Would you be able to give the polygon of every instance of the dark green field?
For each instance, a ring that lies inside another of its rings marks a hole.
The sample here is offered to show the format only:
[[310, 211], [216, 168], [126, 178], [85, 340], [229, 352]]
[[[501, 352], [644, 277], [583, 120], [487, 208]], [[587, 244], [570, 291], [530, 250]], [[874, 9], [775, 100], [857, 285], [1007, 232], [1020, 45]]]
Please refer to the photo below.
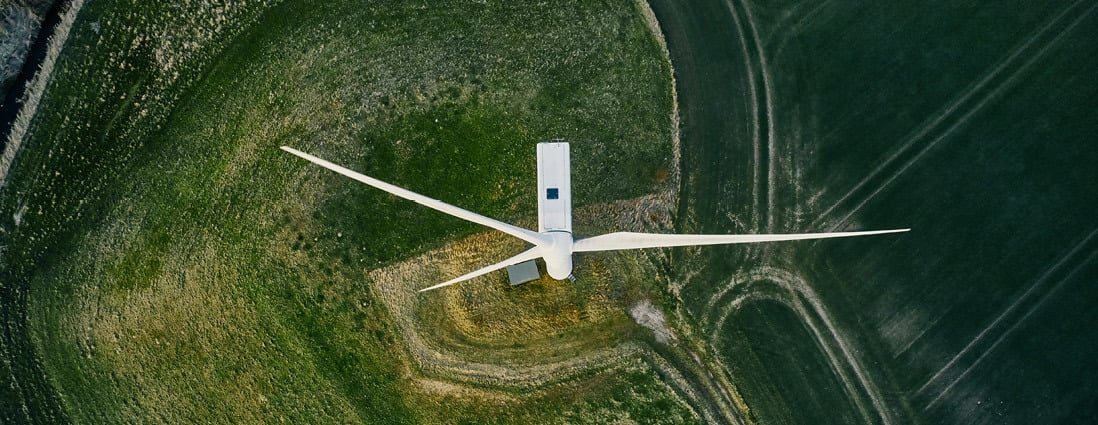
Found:
[[[769, 3], [696, 2], [686, 5], [657, 1], [652, 4], [667, 31], [683, 111], [684, 185], [683, 231], [819, 231], [911, 227], [913, 232], [899, 236], [678, 252], [677, 271], [690, 279], [682, 295], [741, 388], [754, 418], [764, 423], [876, 422], [889, 423], [1076, 423], [1089, 422], [1097, 413], [1095, 314], [1097, 263], [1098, 151], [1093, 142], [1098, 126], [1098, 61], [1092, 53], [1098, 45], [1098, 20], [1092, 3], [944, 2], [873, 5], [842, 1]], [[773, 285], [788, 285], [793, 295], [766, 295]], [[804, 331], [814, 325], [822, 331], [818, 337]], [[836, 388], [844, 374], [851, 384]]]
[[[567, 3], [293, 1], [261, 2], [94, 0], [83, 6], [0, 200], [0, 315], [0, 422], [585, 423], [1086, 423], [1098, 414], [1098, 340], [1095, 335], [1098, 265], [1098, 146], [1098, 14], [1089, 2], [824, 2], [651, 1], [671, 62], [639, 3], [617, 0]], [[558, 137], [571, 140], [578, 233], [618, 230], [765, 233], [912, 228], [911, 233], [826, 241], [577, 256], [575, 284], [546, 279], [510, 289], [500, 273], [425, 295], [413, 291], [508, 256], [523, 244], [336, 176], [277, 150], [288, 144], [387, 181], [505, 221], [534, 225], [534, 143]], [[663, 340], [637, 318], [638, 307], [663, 313], [671, 340]], [[681, 144], [673, 144], [677, 104]]]

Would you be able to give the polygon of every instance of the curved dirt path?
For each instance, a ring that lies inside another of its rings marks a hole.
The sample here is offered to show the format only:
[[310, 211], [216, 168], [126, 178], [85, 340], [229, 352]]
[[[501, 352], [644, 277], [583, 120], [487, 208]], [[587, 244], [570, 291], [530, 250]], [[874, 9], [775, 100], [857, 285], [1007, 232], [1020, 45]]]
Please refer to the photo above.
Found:
[[784, 305], [797, 315], [811, 333], [831, 365], [832, 369], [840, 379], [847, 395], [857, 408], [865, 423], [876, 423], [875, 417], [885, 424], [894, 423], [892, 415], [875, 383], [865, 369], [850, 340], [834, 322], [828, 310], [811, 286], [798, 275], [781, 269], [763, 266], [732, 277], [726, 285], [709, 299], [702, 322], [711, 328], [710, 341], [716, 347], [725, 323], [745, 302], [762, 299], [776, 301]]

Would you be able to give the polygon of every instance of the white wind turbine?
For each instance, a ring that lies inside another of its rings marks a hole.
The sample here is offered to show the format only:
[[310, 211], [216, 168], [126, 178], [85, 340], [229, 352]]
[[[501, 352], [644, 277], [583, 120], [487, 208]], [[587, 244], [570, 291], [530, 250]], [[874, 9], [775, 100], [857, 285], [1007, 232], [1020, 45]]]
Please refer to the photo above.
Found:
[[833, 238], [904, 232], [911, 229], [825, 233], [724, 235], [660, 234], [619, 232], [575, 240], [572, 234], [570, 168], [569, 144], [563, 141], [537, 144], [538, 167], [538, 208], [539, 228], [536, 232], [505, 223], [381, 181], [286, 146], [281, 149], [330, 170], [366, 184], [447, 214], [496, 229], [531, 243], [533, 247], [512, 257], [420, 291], [432, 290], [464, 281], [513, 265], [540, 258], [544, 259], [548, 274], [554, 279], [563, 280], [572, 277], [573, 264], [572, 253], [664, 247], [765, 242]]

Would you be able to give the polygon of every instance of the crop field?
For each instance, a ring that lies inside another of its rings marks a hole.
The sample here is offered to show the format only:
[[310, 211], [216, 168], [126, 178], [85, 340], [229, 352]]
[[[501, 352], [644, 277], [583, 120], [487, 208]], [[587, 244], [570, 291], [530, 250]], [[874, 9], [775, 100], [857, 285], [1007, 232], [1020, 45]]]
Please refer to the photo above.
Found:
[[766, 423], [1083, 423], [1097, 415], [1095, 314], [1098, 241], [1094, 211], [1098, 204], [1098, 150], [1092, 142], [1098, 128], [1098, 60], [1090, 54], [1098, 42], [1098, 15], [1092, 2], [908, 2], [873, 5], [856, 2], [651, 2], [664, 28], [676, 73], [682, 120], [683, 178], [680, 230], [714, 232], [794, 232], [912, 227], [910, 234], [857, 239], [678, 251], [671, 256], [687, 309], [742, 393], [755, 421]]
[[[976, 3], [614, 0], [542, 3], [446, 0], [441, 2], [77, 0], [78, 10], [33, 117], [20, 122], [22, 148], [0, 191], [0, 422], [577, 423], [1083, 423], [1098, 415], [1098, 339], [1094, 338], [1098, 241], [1098, 150], [1091, 142], [1098, 129], [1098, 6], [1086, 1]], [[501, 272], [431, 293], [414, 292], [524, 249], [520, 241], [415, 205], [328, 172], [278, 150], [286, 144], [389, 182], [504, 221], [536, 227], [535, 143], [560, 136], [571, 141], [577, 237], [617, 230], [703, 233], [779, 233], [912, 227], [911, 233], [826, 241], [577, 255], [576, 283], [543, 279], [512, 289]]]

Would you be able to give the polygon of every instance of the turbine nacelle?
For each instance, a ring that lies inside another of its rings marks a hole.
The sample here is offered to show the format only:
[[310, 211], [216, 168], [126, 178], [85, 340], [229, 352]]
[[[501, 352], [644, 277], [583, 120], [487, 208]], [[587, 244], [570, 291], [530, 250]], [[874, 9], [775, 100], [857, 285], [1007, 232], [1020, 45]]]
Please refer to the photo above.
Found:
[[550, 277], [559, 280], [563, 280], [567, 279], [572, 275], [573, 267], [573, 260], [572, 256], [573, 248], [573, 238], [571, 234], [566, 232], [551, 232], [547, 234], [552, 238], [552, 242], [546, 246], [542, 246], [543, 252], [543, 256], [546, 266], [546, 270]]
[[713, 235], [658, 234], [619, 232], [577, 240], [573, 239], [571, 217], [570, 153], [567, 142], [538, 143], [538, 207], [539, 233], [502, 222], [378, 180], [286, 146], [281, 149], [327, 169], [400, 197], [465, 220], [487, 226], [531, 243], [534, 247], [505, 260], [422, 290], [426, 291], [462, 282], [513, 265], [540, 258], [544, 259], [549, 276], [558, 280], [571, 279], [573, 267], [573, 253], [648, 248], [819, 239], [905, 232], [911, 229], [852, 232], [791, 234]]

